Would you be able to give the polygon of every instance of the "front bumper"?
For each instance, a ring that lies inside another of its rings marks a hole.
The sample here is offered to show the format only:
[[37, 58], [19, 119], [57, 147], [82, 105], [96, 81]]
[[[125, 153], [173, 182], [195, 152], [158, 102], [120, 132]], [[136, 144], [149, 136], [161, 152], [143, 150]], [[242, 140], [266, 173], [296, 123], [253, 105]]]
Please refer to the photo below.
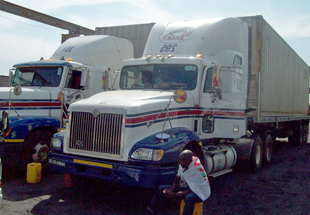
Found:
[[122, 163], [113, 162], [109, 161], [104, 161], [86, 158], [82, 158], [65, 154], [59, 154], [52, 151], [51, 150], [49, 160], [49, 167], [52, 171], [87, 177], [91, 178], [100, 179], [105, 181], [137, 187], [146, 188], [156, 188], [161, 185], [172, 184], [174, 177], [176, 173], [176, 166], [163, 167], [153, 166], [139, 166]]

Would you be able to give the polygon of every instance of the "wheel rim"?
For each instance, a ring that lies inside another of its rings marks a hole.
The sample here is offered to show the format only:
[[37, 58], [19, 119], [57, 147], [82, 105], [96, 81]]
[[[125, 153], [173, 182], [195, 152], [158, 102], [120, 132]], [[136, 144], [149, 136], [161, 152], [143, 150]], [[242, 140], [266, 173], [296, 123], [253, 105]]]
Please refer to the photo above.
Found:
[[49, 149], [47, 145], [43, 142], [38, 143], [35, 147], [34, 147], [32, 155], [32, 160], [35, 162], [46, 162], [48, 159]]

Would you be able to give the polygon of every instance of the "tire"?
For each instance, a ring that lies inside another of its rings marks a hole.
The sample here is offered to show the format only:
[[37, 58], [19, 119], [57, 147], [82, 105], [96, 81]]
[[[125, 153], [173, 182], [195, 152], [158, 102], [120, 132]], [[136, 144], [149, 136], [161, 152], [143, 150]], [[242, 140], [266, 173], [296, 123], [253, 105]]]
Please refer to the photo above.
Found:
[[272, 136], [268, 134], [262, 136], [263, 148], [263, 156], [262, 165], [264, 166], [268, 165], [271, 161], [273, 149], [273, 144], [274, 144]]
[[34, 162], [38, 162], [42, 163], [42, 165], [43, 169], [47, 164], [51, 138], [53, 134], [52, 132], [45, 130], [35, 130], [29, 134], [26, 140], [25, 140], [23, 149], [20, 167], [22, 173], [26, 172], [28, 163]]
[[250, 170], [254, 172], [257, 172], [260, 168], [262, 164], [263, 156], [263, 147], [262, 140], [260, 136], [261, 135], [254, 135], [250, 138], [253, 139], [254, 139], [254, 141], [253, 145], [251, 149], [250, 166]]

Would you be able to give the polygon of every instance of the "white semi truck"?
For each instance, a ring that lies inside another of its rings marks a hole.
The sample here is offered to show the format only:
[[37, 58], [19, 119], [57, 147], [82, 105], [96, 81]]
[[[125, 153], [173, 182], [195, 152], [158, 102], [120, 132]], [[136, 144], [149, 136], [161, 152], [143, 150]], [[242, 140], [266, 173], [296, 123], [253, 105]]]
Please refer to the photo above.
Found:
[[134, 186], [148, 188], [153, 188], [173, 181], [180, 153], [185, 149], [190, 149], [201, 159], [209, 176], [214, 177], [231, 172], [236, 164], [244, 165], [254, 171], [271, 162], [273, 142], [277, 137], [288, 137], [290, 142], [297, 145], [307, 142], [308, 131], [309, 67], [288, 45], [260, 15], [251, 17], [227, 18], [159, 24], [155, 24], [149, 36], [142, 59], [123, 60], [119, 84], [120, 90], [97, 94], [87, 99], [79, 101], [71, 105], [69, 123], [65, 130], [54, 135], [52, 139], [49, 165], [51, 170], [73, 176], [81, 176]]
[[[60, 128], [65, 126], [67, 119], [68, 107], [75, 101], [86, 98], [97, 93], [105, 91], [118, 89], [119, 75], [120, 64], [122, 60], [133, 58], [133, 45], [129, 40], [105, 35], [96, 35], [72, 38], [61, 44], [50, 59], [26, 62], [14, 65], [15, 72], [10, 72], [10, 87], [0, 87], [0, 105], [3, 115], [2, 132], [0, 132], [0, 157], [2, 157], [5, 172], [14, 172], [15, 167], [20, 167], [25, 168], [30, 161], [47, 163], [50, 140], [53, 134]], [[5, 123], [9, 123], [8, 127]]]

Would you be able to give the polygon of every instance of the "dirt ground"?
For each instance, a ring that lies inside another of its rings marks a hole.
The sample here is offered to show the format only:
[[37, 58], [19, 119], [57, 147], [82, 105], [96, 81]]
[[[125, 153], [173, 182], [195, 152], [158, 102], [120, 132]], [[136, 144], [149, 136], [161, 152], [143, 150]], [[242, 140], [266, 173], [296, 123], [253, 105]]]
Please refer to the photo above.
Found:
[[[290, 145], [285, 138], [277, 141], [271, 164], [266, 167], [261, 168], [259, 172], [255, 173], [240, 171], [236, 171], [214, 179], [210, 180], [211, 188], [212, 192], [211, 196], [204, 205], [204, 215], [211, 214], [249, 214], [253, 215], [264, 214], [310, 214], [310, 143], [299, 147]], [[55, 174], [44, 172], [40, 183], [34, 184], [27, 184], [26, 179], [22, 178], [11, 180], [4, 180], [2, 187], [4, 197], [0, 211], [0, 215], [28, 215], [32, 214], [37, 215], [53, 214], [62, 215], [89, 214], [93, 215], [102, 214], [113, 215], [142, 214], [146, 214], [145, 209], [154, 191], [136, 189], [129, 187], [119, 187], [101, 183], [93, 182], [87, 182], [82, 188], [68, 189], [64, 189], [63, 179], [62, 175]], [[173, 205], [164, 209], [160, 214], [175, 215], [179, 214], [178, 205]]]

